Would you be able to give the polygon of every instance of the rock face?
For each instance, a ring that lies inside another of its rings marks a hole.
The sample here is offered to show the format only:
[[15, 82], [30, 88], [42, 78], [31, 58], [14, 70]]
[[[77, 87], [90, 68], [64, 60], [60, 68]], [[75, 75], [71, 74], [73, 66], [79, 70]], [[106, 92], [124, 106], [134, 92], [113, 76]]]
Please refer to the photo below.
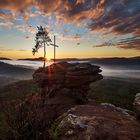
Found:
[[[89, 84], [98, 80], [100, 80], [103, 78], [101, 74], [98, 74], [101, 72], [100, 67], [92, 65], [88, 63], [75, 63], [71, 64], [66, 62], [62, 62], [54, 64], [53, 64], [45, 68], [46, 69], [41, 68], [36, 71], [35, 72], [33, 75], [33, 79], [38, 83], [40, 87], [44, 88], [49, 87], [57, 87], [57, 93], [59, 93], [59, 95], [64, 92], [67, 93], [67, 96], [70, 95], [75, 98], [84, 99], [86, 99], [87, 95], [87, 91], [89, 88]], [[59, 92], [60, 90], [61, 92], [61, 93]]]
[[[41, 68], [35, 71], [33, 78], [38, 84], [41, 89], [41, 93], [44, 100], [44, 104], [43, 108], [47, 113], [45, 120], [50, 123], [47, 124], [49, 136], [48, 139], [54, 140], [58, 139], [59, 140], [140, 140], [140, 125], [132, 115], [134, 113], [127, 110], [122, 109], [111, 104], [105, 103], [98, 105], [93, 101], [87, 100], [89, 87], [90, 83], [100, 80], [104, 77], [99, 73], [101, 72], [100, 67], [92, 65], [88, 63], [71, 63], [63, 62], [61, 63], [53, 64], [45, 68], [46, 69]], [[134, 104], [135, 108], [137, 112], [137, 116], [140, 116], [140, 94], [138, 94], [135, 99]]]
[[107, 107], [103, 107], [103, 105], [93, 106], [95, 105], [79, 105], [69, 110], [57, 119], [57, 124], [56, 128], [62, 131], [58, 137], [58, 140], [139, 140], [140, 138], [140, 126], [137, 122], [134, 117], [126, 115], [126, 114], [121, 111], [117, 110], [118, 109], [114, 110], [113, 108]]
[[135, 97], [134, 103], [133, 103], [135, 110], [137, 119], [138, 119], [139, 122], [140, 120], [140, 93], [137, 93]]
[[39, 86], [62, 85], [63, 87], [70, 88], [75, 88], [81, 87], [84, 85], [88, 85], [92, 82], [99, 80], [103, 78], [102, 75], [98, 74], [101, 72], [100, 67], [92, 65], [88, 63], [75, 63], [71, 64], [66, 62], [59, 62], [61, 63], [53, 64], [49, 66], [44, 69], [42, 68], [38, 69], [33, 75], [33, 79], [41, 85]]
[[[58, 117], [72, 107], [79, 104], [85, 104], [87, 101], [88, 92], [90, 83], [100, 80], [103, 78], [101, 74], [98, 74], [101, 72], [100, 67], [86, 63], [73, 63], [61, 62], [59, 63], [53, 64], [45, 68], [46, 69], [41, 68], [35, 71], [33, 75], [33, 80], [36, 81], [41, 89], [42, 89], [42, 93], [46, 95], [42, 97], [45, 98], [45, 96], [47, 96], [46, 103], [46, 108], [47, 112], [49, 112], [47, 115], [49, 120], [53, 118], [54, 119]], [[49, 88], [50, 90], [47, 89]]]

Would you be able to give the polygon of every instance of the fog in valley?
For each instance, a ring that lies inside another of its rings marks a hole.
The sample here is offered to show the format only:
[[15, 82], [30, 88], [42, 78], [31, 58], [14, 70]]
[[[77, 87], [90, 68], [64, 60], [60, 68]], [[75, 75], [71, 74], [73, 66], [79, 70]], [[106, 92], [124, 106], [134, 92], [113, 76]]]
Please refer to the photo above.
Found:
[[[128, 79], [133, 79], [140, 80], [140, 68], [139, 66], [131, 65], [120, 65], [122, 66], [118, 65], [104, 65], [91, 63], [94, 65], [97, 65], [101, 67], [102, 73], [101, 73], [104, 77], [105, 78], [112, 78], [125, 79], [123, 80], [127, 79], [130, 80]], [[8, 75], [10, 78], [17, 79], [21, 79], [19, 80], [26, 79], [31, 79], [32, 75], [32, 72], [36, 69], [40, 67], [42, 67], [43, 63], [44, 62], [36, 61], [32, 61], [16, 60], [5, 60], [1, 61], [3, 62], [16, 66], [20, 68], [23, 68], [28, 69], [25, 73], [24, 70], [22, 74], [20, 71], [20, 74], [17, 70], [12, 76], [12, 72], [11, 74], [9, 69], [8, 73], [6, 73], [6, 72], [2, 74], [0, 71], [0, 76], [6, 76], [6, 74], [8, 78]], [[48, 65], [52, 64], [52, 62], [47, 62], [47, 66]], [[74, 63], [76, 61], [70, 61], [70, 63]], [[83, 63], [83, 61], [79, 61], [82, 63]], [[31, 68], [31, 72], [30, 70]], [[28, 72], [29, 70], [29, 74]], [[17, 78], [16, 76], [17, 74]]]

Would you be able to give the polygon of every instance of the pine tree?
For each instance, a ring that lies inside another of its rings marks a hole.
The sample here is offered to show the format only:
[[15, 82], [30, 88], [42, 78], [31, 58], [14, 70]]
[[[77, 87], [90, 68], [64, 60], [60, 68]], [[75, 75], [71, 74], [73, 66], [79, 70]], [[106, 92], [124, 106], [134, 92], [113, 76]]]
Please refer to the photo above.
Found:
[[44, 63], [43, 67], [45, 68], [46, 62], [46, 45], [49, 46], [52, 41], [49, 36], [48, 34], [50, 33], [46, 30], [47, 29], [42, 27], [42, 26], [37, 26], [38, 32], [37, 31], [35, 39], [36, 43], [36, 45], [35, 45], [33, 49], [32, 47], [32, 52], [34, 56], [36, 52], [37, 53], [39, 48], [44, 47]]

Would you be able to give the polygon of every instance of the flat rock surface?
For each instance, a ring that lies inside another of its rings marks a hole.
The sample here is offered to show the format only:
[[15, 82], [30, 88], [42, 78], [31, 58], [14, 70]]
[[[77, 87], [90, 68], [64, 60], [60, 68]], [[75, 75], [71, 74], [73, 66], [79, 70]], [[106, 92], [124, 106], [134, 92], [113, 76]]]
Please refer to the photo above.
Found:
[[134, 117], [127, 115], [121, 111], [113, 109], [114, 108], [109, 107], [105, 107], [101, 105], [79, 105], [79, 106], [72, 108], [65, 113], [57, 119], [57, 126], [62, 132], [60, 136], [59, 135], [59, 140], [140, 140], [140, 126], [138, 122], [136, 121]]

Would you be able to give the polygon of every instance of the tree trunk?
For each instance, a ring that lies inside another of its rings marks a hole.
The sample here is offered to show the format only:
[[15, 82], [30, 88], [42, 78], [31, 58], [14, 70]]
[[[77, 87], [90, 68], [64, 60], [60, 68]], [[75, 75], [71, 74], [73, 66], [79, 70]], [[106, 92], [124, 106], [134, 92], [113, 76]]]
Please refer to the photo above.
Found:
[[55, 35], [54, 37], [54, 65], [55, 63], [55, 54], [56, 56], [55, 51], [55, 46], [56, 48], [55, 43]]
[[43, 68], [45, 68], [46, 64], [46, 47], [44, 42], [44, 64]]

